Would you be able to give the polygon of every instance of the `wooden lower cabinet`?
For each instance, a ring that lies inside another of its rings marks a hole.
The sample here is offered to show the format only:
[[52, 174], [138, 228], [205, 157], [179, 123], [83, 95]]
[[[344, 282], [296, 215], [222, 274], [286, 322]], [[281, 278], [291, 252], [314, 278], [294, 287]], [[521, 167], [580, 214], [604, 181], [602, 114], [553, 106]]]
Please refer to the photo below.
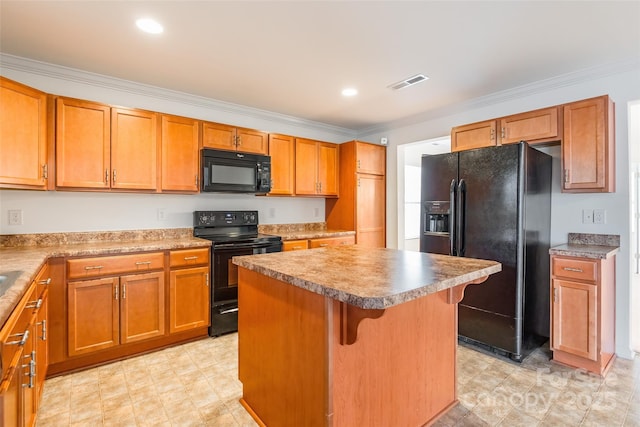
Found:
[[46, 321], [46, 289], [42, 295], [38, 295], [38, 288], [34, 281], [0, 331], [0, 350], [2, 379], [0, 383], [0, 425], [29, 427], [34, 426], [46, 368], [40, 372], [38, 368], [46, 359], [46, 346], [42, 346], [40, 333], [42, 321]]
[[209, 271], [209, 247], [178, 250], [128, 253], [116, 255], [50, 259], [52, 275], [66, 279], [49, 288], [51, 325], [46, 332], [50, 336], [48, 373], [50, 377], [147, 352], [173, 345], [207, 337], [209, 297], [208, 275]]
[[68, 284], [68, 295], [69, 355], [74, 356], [104, 349], [119, 345], [164, 335], [165, 330], [164, 295], [164, 271], [74, 282]]
[[580, 368], [601, 375], [605, 375], [615, 356], [615, 256], [605, 259], [593, 259], [553, 255], [551, 259], [551, 349], [553, 353], [553, 360], [573, 367]]
[[174, 333], [205, 326], [209, 326], [210, 310], [209, 266], [172, 270], [170, 274], [170, 310], [169, 314], [170, 322], [170, 327], [169, 332]]

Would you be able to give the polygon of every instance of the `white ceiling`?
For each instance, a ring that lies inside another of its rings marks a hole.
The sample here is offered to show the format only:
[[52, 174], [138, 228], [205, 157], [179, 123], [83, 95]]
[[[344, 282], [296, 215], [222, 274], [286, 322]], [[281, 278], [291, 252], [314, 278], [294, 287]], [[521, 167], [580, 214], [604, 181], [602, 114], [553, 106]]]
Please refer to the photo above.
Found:
[[[1, 0], [0, 5], [0, 48], [1, 52], [329, 124], [356, 131], [450, 106], [461, 102], [579, 70], [638, 59], [640, 55], [640, 1], [502, 1], [498, 2], [478, 1], [375, 1], [18, 1]], [[149, 16], [161, 22], [166, 32], [156, 36], [138, 32], [134, 20]], [[418, 73], [425, 73], [431, 80], [395, 92], [386, 86]], [[355, 86], [360, 92], [356, 98], [343, 98], [339, 93], [346, 86]]]

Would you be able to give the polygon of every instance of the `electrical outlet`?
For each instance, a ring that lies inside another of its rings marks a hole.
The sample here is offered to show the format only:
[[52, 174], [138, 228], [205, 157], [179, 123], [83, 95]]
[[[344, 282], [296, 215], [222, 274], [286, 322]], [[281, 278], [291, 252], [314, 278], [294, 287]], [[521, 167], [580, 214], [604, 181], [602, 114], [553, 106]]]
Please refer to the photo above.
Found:
[[317, 217], [315, 218], [319, 217], [319, 208], [315, 207], [317, 208], [314, 208], [314, 217]]
[[166, 209], [164, 208], [158, 208], [157, 211], [157, 220], [160, 221], [165, 221], [166, 219]]
[[268, 215], [269, 218], [274, 218], [275, 216], [275, 208], [269, 208]]
[[23, 212], [20, 208], [16, 210], [9, 210], [8, 213], [8, 217], [9, 217], [8, 221], [9, 225], [23, 225]]
[[593, 222], [596, 224], [606, 224], [606, 210], [602, 209], [595, 209], [593, 212]]
[[594, 222], [594, 212], [593, 210], [583, 209], [582, 214], [582, 223], [586, 223], [590, 224]]

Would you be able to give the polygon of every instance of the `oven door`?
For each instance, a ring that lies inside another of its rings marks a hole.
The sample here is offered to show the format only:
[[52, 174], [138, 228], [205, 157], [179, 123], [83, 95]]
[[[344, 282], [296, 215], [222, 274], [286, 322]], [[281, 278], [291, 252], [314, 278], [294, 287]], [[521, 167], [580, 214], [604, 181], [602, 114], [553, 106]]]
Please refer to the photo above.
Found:
[[212, 298], [212, 302], [218, 302], [230, 300], [237, 300], [238, 272], [237, 266], [233, 264], [232, 259], [235, 256], [251, 255], [256, 254], [276, 252], [280, 252], [282, 246], [281, 242], [260, 244], [250, 243], [237, 244], [235, 243], [228, 244], [214, 245], [212, 256], [213, 281], [212, 286], [213, 291]]

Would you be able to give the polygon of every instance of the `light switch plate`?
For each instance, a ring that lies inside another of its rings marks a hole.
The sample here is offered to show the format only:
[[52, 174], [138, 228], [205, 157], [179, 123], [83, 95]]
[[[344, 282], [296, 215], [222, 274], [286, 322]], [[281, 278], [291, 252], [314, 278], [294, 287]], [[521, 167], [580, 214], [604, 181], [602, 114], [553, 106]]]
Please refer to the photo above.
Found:
[[582, 214], [582, 223], [589, 224], [593, 223], [594, 221], [594, 211], [589, 209], [583, 209]]

